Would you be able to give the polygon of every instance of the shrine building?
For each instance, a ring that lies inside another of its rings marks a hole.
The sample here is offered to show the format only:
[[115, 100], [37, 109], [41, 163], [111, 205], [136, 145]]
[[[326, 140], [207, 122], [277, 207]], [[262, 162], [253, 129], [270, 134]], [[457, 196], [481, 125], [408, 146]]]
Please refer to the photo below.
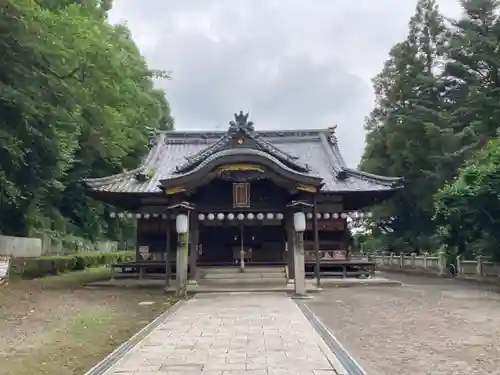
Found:
[[335, 127], [321, 130], [256, 130], [246, 114], [239, 112], [229, 124], [227, 131], [169, 131], [156, 134], [150, 138], [149, 151], [138, 168], [120, 174], [99, 178], [90, 178], [83, 181], [89, 196], [116, 207], [109, 215], [118, 219], [137, 219], [137, 261], [143, 260], [156, 265], [169, 275], [177, 275], [178, 282], [186, 284], [188, 280], [198, 281], [203, 270], [212, 267], [237, 267], [242, 270], [255, 266], [284, 268], [287, 279], [295, 279], [297, 271], [303, 277], [322, 272], [326, 274], [332, 267], [344, 264], [343, 273], [348, 272], [349, 261], [347, 219], [369, 215], [369, 207], [391, 197], [402, 185], [402, 179], [371, 174], [347, 167], [339, 150]]

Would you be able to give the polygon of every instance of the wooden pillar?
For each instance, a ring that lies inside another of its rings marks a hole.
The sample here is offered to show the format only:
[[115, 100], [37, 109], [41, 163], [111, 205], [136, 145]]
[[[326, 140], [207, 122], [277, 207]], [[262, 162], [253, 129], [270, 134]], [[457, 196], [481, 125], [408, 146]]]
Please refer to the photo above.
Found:
[[318, 217], [317, 202], [316, 195], [314, 196], [313, 217], [313, 223], [314, 245], [315, 252], [316, 258], [315, 273], [317, 285], [319, 288], [321, 284], [320, 277], [320, 265], [321, 261], [319, 245]]
[[197, 279], [197, 258], [198, 254], [199, 232], [199, 224], [197, 212], [195, 211], [190, 214], [190, 247], [189, 252], [190, 250], [189, 257], [189, 280], [193, 283], [195, 283]]
[[295, 234], [293, 220], [293, 211], [289, 209], [285, 213], [285, 220], [286, 232], [287, 244], [286, 263], [288, 267], [288, 276], [289, 280], [294, 279], [295, 272], [294, 259], [294, 247], [295, 237], [294, 239]]
[[171, 231], [172, 231], [170, 218], [169, 217], [166, 221], [166, 238], [165, 259], [165, 281], [166, 287], [170, 287], [171, 273], [170, 261], [171, 243]]
[[141, 231], [140, 224], [141, 221], [138, 218], [136, 221], [136, 253], [135, 260], [138, 261], [142, 260], [141, 257], [139, 250], [140, 244], [140, 235]]

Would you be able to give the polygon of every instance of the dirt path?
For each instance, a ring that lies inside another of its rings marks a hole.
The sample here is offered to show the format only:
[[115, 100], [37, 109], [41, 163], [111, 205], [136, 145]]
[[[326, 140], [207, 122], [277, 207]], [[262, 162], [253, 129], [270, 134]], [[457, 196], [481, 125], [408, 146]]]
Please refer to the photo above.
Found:
[[[154, 318], [169, 307], [173, 301], [167, 300], [161, 291], [154, 293], [141, 290], [122, 290], [60, 289], [54, 290], [46, 289], [37, 282], [24, 281], [0, 288], [0, 364], [0, 375], [30, 375], [34, 374], [75, 375], [82, 374]], [[155, 302], [150, 305], [139, 305], [141, 301]]]
[[428, 279], [412, 276], [391, 276], [408, 284], [402, 287], [370, 287], [342, 288], [323, 293], [309, 304], [311, 308], [361, 364], [370, 375], [477, 375], [500, 374], [500, 295], [482, 286], [476, 286], [472, 284], [456, 283], [452, 280]]

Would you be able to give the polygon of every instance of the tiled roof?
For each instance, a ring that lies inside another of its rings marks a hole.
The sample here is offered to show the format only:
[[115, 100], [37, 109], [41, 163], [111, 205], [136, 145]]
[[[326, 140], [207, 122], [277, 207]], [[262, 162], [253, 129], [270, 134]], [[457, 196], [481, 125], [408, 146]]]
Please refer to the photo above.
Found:
[[[308, 175], [322, 178], [324, 183], [321, 191], [368, 191], [393, 190], [402, 179], [373, 175], [347, 168], [338, 148], [335, 137], [329, 134], [329, 130], [304, 130], [302, 131], [263, 131], [257, 132], [258, 138], [275, 147], [278, 151], [293, 158], [298, 164], [308, 166]], [[83, 181], [88, 187], [96, 191], [124, 193], [148, 193], [161, 192], [160, 181], [179, 176], [178, 166], [184, 165], [196, 155], [217, 142], [228, 133], [224, 132], [188, 132], [170, 131], [159, 135], [154, 145], [140, 167], [134, 170], [111, 176], [94, 179], [87, 179]], [[140, 172], [148, 176], [143, 182], [135, 178]]]

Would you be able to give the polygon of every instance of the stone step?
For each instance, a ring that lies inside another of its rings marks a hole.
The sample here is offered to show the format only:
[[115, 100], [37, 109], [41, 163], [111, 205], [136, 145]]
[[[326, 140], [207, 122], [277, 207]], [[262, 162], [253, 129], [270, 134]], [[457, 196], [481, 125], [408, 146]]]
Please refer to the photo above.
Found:
[[228, 286], [245, 288], [260, 287], [264, 286], [269, 287], [283, 287], [283, 288], [287, 286], [287, 279], [249, 279], [245, 280], [239, 279], [200, 279], [198, 285], [201, 287], [215, 287]]
[[233, 273], [200, 273], [200, 278], [205, 279], [245, 279], [243, 280], [252, 279], [283, 279], [287, 276], [284, 270], [281, 272], [277, 272], [255, 273], [256, 272], [249, 273], [245, 272]]
[[[199, 273], [206, 273], [215, 274], [219, 273], [226, 274], [241, 274], [242, 272], [238, 266], [230, 266], [226, 267], [198, 267]], [[254, 266], [256, 267], [251, 266], [247, 266], [244, 273], [262, 273], [260, 274], [266, 273], [285, 272], [284, 266], [272, 266], [264, 267]]]

